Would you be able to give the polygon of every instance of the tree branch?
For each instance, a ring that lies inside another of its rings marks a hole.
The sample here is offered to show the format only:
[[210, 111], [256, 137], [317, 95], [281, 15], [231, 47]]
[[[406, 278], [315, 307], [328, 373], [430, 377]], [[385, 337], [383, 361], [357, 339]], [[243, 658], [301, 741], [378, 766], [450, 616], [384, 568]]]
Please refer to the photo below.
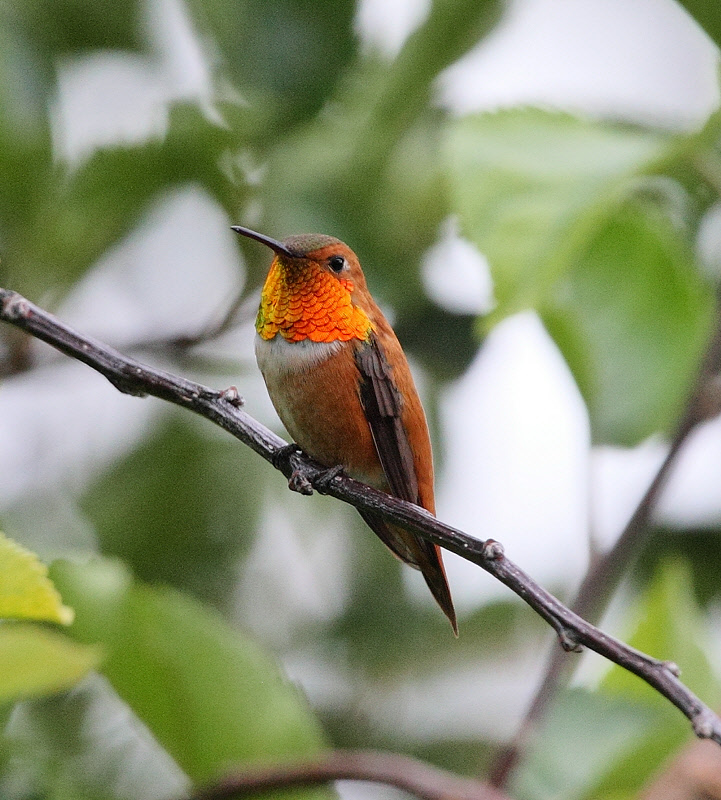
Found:
[[294, 490], [309, 494], [315, 489], [364, 510], [372, 511], [479, 566], [510, 588], [554, 628], [564, 649], [575, 650], [585, 646], [640, 677], [664, 696], [688, 717], [697, 736], [721, 743], [721, 720], [678, 679], [678, 667], [648, 656], [597, 629], [565, 606], [506, 557], [501, 544], [492, 540], [482, 542], [440, 521], [421, 508], [388, 495], [341, 474], [333, 474], [300, 452], [290, 452], [285, 441], [240, 409], [241, 401], [235, 389], [218, 391], [142, 364], [93, 339], [83, 336], [15, 292], [0, 288], [0, 319], [16, 326], [98, 371], [122, 392], [139, 396], [151, 395], [194, 411], [226, 430], [283, 472]]
[[226, 778], [218, 784], [208, 787], [193, 795], [191, 800], [229, 800], [236, 797], [245, 797], [273, 790], [310, 786], [340, 780], [366, 781], [390, 785], [414, 795], [422, 800], [509, 800], [507, 795], [477, 780], [461, 777], [410, 757], [396, 754], [370, 751], [346, 751], [338, 750], [307, 762], [252, 768]]

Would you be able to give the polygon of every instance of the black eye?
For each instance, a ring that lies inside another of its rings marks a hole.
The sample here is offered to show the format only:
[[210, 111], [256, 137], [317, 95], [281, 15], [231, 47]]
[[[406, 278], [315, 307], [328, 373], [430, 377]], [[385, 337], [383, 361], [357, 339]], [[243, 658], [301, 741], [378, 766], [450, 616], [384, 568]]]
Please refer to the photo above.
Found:
[[344, 258], [340, 255], [336, 255], [331, 257], [328, 262], [329, 267], [335, 272], [338, 273], [344, 269], [346, 262]]

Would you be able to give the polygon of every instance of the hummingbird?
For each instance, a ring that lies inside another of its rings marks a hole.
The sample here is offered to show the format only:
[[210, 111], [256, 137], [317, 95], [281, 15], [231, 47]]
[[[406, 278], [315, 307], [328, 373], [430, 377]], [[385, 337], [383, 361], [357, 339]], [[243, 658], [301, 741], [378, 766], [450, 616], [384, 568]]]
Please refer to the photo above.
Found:
[[[370, 294], [358, 258], [348, 245], [331, 236], [318, 234], [295, 235], [280, 241], [241, 226], [232, 226], [234, 231], [268, 246], [274, 254], [263, 288], [256, 322], [255, 355], [272, 403], [291, 437], [304, 452], [327, 468], [341, 467], [351, 477], [435, 513], [433, 460], [426, 418], [406, 358], [395, 333]], [[358, 509], [365, 522], [399, 560], [421, 571], [431, 593], [457, 633], [456, 617], [439, 547], [369, 511]]]

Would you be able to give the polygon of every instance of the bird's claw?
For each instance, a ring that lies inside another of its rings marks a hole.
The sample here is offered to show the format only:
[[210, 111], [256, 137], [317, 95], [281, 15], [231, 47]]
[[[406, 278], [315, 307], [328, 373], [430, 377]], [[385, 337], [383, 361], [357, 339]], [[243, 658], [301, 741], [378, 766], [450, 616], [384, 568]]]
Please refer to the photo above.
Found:
[[343, 473], [344, 469], [342, 465], [338, 464], [321, 472], [314, 480], [313, 484], [317, 491], [321, 493], [327, 493], [331, 483], [337, 477]]
[[302, 452], [302, 451], [299, 445], [295, 443], [290, 443], [281, 447], [273, 453], [270, 460], [272, 465], [277, 469], [285, 473], [293, 470], [290, 461], [292, 455]]
[[271, 462], [275, 468], [279, 470], [288, 477], [288, 486], [290, 490], [305, 495], [313, 495], [313, 486], [307, 474], [308, 471], [303, 464], [294, 463], [294, 456], [303, 452], [300, 446], [295, 443], [290, 443], [278, 449], [271, 458]]

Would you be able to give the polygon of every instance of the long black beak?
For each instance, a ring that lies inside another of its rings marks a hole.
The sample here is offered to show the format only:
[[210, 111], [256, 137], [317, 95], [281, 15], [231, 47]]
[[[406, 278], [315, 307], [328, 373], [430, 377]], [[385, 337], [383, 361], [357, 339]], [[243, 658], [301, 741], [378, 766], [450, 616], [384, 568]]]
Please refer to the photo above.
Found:
[[283, 243], [279, 241], [247, 228], [240, 226], [231, 226], [232, 230], [241, 235], [255, 240], [267, 246], [275, 252], [290, 258], [297, 257]]

